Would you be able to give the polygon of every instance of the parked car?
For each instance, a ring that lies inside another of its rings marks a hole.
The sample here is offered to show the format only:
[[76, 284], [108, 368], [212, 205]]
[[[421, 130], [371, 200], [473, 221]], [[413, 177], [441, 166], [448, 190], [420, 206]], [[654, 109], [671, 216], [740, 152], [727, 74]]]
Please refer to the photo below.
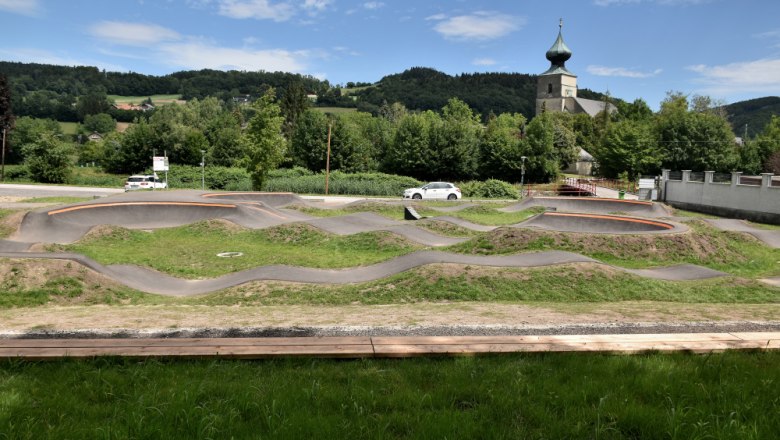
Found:
[[437, 199], [456, 200], [462, 197], [460, 189], [451, 183], [445, 182], [431, 182], [421, 187], [406, 189], [403, 194], [404, 199]]
[[131, 175], [126, 181], [124, 187], [125, 191], [148, 189], [162, 189], [167, 188], [167, 183], [161, 180], [155, 175]]

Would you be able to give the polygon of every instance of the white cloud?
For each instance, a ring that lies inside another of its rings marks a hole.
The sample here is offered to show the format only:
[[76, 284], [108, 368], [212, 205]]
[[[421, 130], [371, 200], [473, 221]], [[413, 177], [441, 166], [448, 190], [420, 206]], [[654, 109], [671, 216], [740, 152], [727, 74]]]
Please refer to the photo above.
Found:
[[58, 54], [43, 50], [31, 48], [20, 48], [11, 50], [0, 50], [0, 57], [5, 60], [27, 63], [34, 63], [64, 66], [92, 66], [109, 71], [128, 71], [128, 69], [120, 65], [108, 63], [97, 60], [84, 60], [70, 57], [70, 56]]
[[279, 22], [286, 21], [295, 15], [295, 8], [289, 3], [284, 2], [272, 3], [268, 0], [219, 0], [219, 13], [224, 16], [239, 19], [268, 19]]
[[41, 12], [40, 4], [38, 0], [0, 0], [0, 10], [23, 15], [34, 16]]
[[746, 92], [757, 92], [766, 94], [775, 93], [780, 93], [780, 59], [762, 59], [753, 61], [733, 63], [719, 66], [695, 65], [687, 69], [700, 75], [694, 81], [703, 85], [701, 92], [725, 96]]
[[180, 35], [176, 32], [167, 28], [157, 25], [137, 23], [113, 21], [104, 21], [94, 25], [89, 29], [89, 33], [94, 36], [103, 40], [107, 40], [112, 43], [134, 46], [150, 46], [165, 41], [171, 41], [181, 39]]
[[[490, 40], [502, 37], [521, 28], [527, 21], [523, 18], [496, 12], [480, 11], [467, 15], [462, 15], [444, 19], [434, 26], [434, 30], [448, 39], [460, 41], [481, 41]], [[435, 15], [428, 18], [433, 20]]]
[[474, 59], [472, 62], [473, 65], [480, 66], [492, 66], [498, 63], [494, 59], [490, 58], [477, 58], [479, 59]]
[[319, 13], [324, 11], [329, 6], [333, 3], [333, 0], [305, 0], [303, 5], [303, 9], [307, 11], [311, 15], [315, 15]]
[[161, 61], [170, 65], [182, 68], [189, 69], [239, 70], [254, 71], [260, 70], [271, 71], [280, 71], [298, 73], [303, 72], [306, 68], [305, 60], [310, 56], [307, 51], [290, 51], [282, 49], [257, 50], [222, 47], [208, 43], [194, 41], [182, 43], [163, 44], [156, 49]]
[[634, 78], [647, 78], [659, 75], [662, 71], [662, 69], [657, 69], [651, 72], [643, 72], [622, 67], [612, 67], [593, 65], [589, 65], [586, 69], [588, 73], [598, 76]]
[[425, 18], [426, 21], [438, 21], [443, 20], [447, 18], [447, 15], [445, 14], [436, 14]]
[[385, 6], [385, 3], [376, 1], [371, 1], [363, 4], [364, 9], [374, 10], [379, 9]]

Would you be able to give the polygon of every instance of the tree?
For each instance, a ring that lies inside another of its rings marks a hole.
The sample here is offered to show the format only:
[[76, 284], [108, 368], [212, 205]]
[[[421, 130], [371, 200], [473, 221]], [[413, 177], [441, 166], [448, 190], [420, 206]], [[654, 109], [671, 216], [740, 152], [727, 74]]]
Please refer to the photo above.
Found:
[[33, 142], [23, 147], [25, 159], [25, 164], [31, 177], [37, 182], [46, 183], [64, 183], [70, 175], [70, 148], [56, 137], [49, 134], [45, 134]]
[[103, 113], [98, 113], [100, 114], [88, 115], [84, 118], [83, 127], [87, 133], [91, 133], [96, 132], [102, 134], [106, 134], [115, 130], [116, 128], [116, 122], [109, 114]]
[[738, 158], [734, 135], [726, 119], [716, 111], [710, 111], [704, 107], [705, 98], [697, 98], [695, 110], [689, 110], [689, 104], [686, 96], [679, 93], [669, 93], [661, 105], [660, 111], [656, 118], [655, 134], [660, 150], [663, 154], [663, 167], [676, 170], [687, 169], [701, 171], [709, 170], [727, 172], [737, 163]]
[[86, 116], [108, 112], [111, 107], [104, 89], [93, 89], [88, 93], [80, 97], [76, 103], [76, 111], [80, 120], [84, 120]]
[[555, 129], [553, 120], [546, 116], [549, 112], [536, 116], [527, 126], [526, 132], [527, 136], [527, 147], [526, 176], [529, 182], [548, 182], [555, 179], [560, 172], [560, 165], [556, 159], [555, 148]]
[[770, 121], [766, 126], [763, 131], [754, 142], [755, 146], [758, 163], [762, 165], [761, 169], [765, 172], [776, 172], [774, 171], [769, 171], [774, 168], [771, 166], [762, 166], [767, 164], [770, 158], [780, 152], [780, 118], [776, 115], [772, 115]]
[[2, 153], [2, 175], [0, 178], [4, 179], [4, 168], [6, 157], [7, 141], [9, 132], [14, 126], [14, 122], [15, 118], [12, 111], [11, 93], [8, 84], [7, 77], [4, 75], [0, 75], [0, 136], [2, 136], [1, 143]]
[[57, 137], [62, 136], [61, 127], [57, 121], [49, 119], [39, 119], [23, 116], [15, 121], [15, 129], [11, 132], [7, 140], [6, 163], [19, 163], [24, 161], [24, 146], [38, 141], [41, 137], [45, 135]]
[[431, 130], [432, 125], [441, 123], [440, 117], [431, 111], [408, 114], [402, 118], [385, 155], [383, 170], [388, 173], [410, 176], [420, 179], [429, 179], [431, 175], [431, 167], [437, 158], [431, 148], [430, 143]]
[[247, 169], [251, 177], [253, 189], [260, 190], [268, 172], [276, 168], [283, 159], [286, 149], [286, 143], [282, 133], [284, 121], [279, 105], [275, 103], [273, 88], [271, 89], [251, 105], [256, 112], [249, 122], [247, 129], [242, 139], [247, 156]]
[[127, 174], [139, 172], [149, 167], [155, 146], [155, 138], [153, 130], [149, 123], [145, 120], [141, 119], [129, 127], [125, 133], [118, 139], [111, 136], [104, 140], [104, 144], [105, 158], [103, 162], [103, 168], [107, 171], [113, 173], [122, 173]]
[[309, 106], [309, 101], [305, 90], [301, 81], [292, 81], [287, 86], [281, 98], [280, 104], [280, 109], [285, 119], [284, 129], [285, 137], [289, 140], [292, 136], [299, 118], [306, 110]]
[[652, 126], [649, 122], [638, 120], [626, 119], [610, 124], [604, 142], [601, 147], [593, 151], [598, 167], [599, 174], [606, 177], [616, 178], [623, 173], [627, 173], [629, 178], [633, 180], [644, 174], [656, 174], [660, 169], [662, 157], [655, 143]]
[[522, 167], [522, 157], [526, 153], [527, 143], [523, 139], [526, 122], [525, 117], [518, 113], [513, 114], [505, 113], [489, 120], [480, 145], [479, 175], [483, 179], [492, 178], [510, 182], [519, 181]]
[[443, 108], [441, 122], [432, 125], [430, 139], [432, 152], [437, 160], [431, 163], [430, 172], [433, 179], [468, 179], [476, 176], [480, 136], [482, 129], [478, 118], [466, 103], [456, 98], [451, 98]]
[[304, 112], [299, 119], [290, 141], [290, 160], [293, 165], [300, 166], [316, 172], [325, 169], [326, 156], [327, 152], [328, 116], [322, 112], [317, 110], [309, 109]]

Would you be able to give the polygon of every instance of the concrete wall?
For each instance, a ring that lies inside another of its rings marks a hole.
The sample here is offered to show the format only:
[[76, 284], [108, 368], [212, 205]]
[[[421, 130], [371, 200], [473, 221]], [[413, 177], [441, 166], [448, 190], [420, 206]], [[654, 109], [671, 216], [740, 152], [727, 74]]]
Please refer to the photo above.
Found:
[[691, 171], [682, 171], [682, 181], [669, 180], [669, 170], [664, 170], [662, 177], [663, 198], [666, 203], [677, 208], [729, 217], [746, 219], [764, 223], [780, 224], [780, 187], [771, 187], [772, 174], [762, 174], [761, 186], [749, 185], [739, 184], [741, 173], [732, 173], [731, 183], [713, 183], [714, 172], [709, 171], [705, 172], [704, 182], [689, 182]]

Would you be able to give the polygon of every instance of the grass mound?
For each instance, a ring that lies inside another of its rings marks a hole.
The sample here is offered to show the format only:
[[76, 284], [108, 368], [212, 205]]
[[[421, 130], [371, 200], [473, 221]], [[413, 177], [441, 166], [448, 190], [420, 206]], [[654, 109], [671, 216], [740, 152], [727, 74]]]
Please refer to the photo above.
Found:
[[627, 267], [642, 267], [683, 263], [698, 264], [740, 275], [750, 276], [772, 274], [778, 271], [776, 263], [780, 257], [780, 251], [768, 248], [749, 235], [719, 231], [701, 221], [688, 222], [691, 231], [679, 234], [633, 235], [590, 234], [546, 231], [517, 228], [500, 228], [454, 246], [449, 250], [472, 254], [508, 254], [521, 252], [551, 250], [562, 250], [584, 254], [610, 264], [616, 264]]

